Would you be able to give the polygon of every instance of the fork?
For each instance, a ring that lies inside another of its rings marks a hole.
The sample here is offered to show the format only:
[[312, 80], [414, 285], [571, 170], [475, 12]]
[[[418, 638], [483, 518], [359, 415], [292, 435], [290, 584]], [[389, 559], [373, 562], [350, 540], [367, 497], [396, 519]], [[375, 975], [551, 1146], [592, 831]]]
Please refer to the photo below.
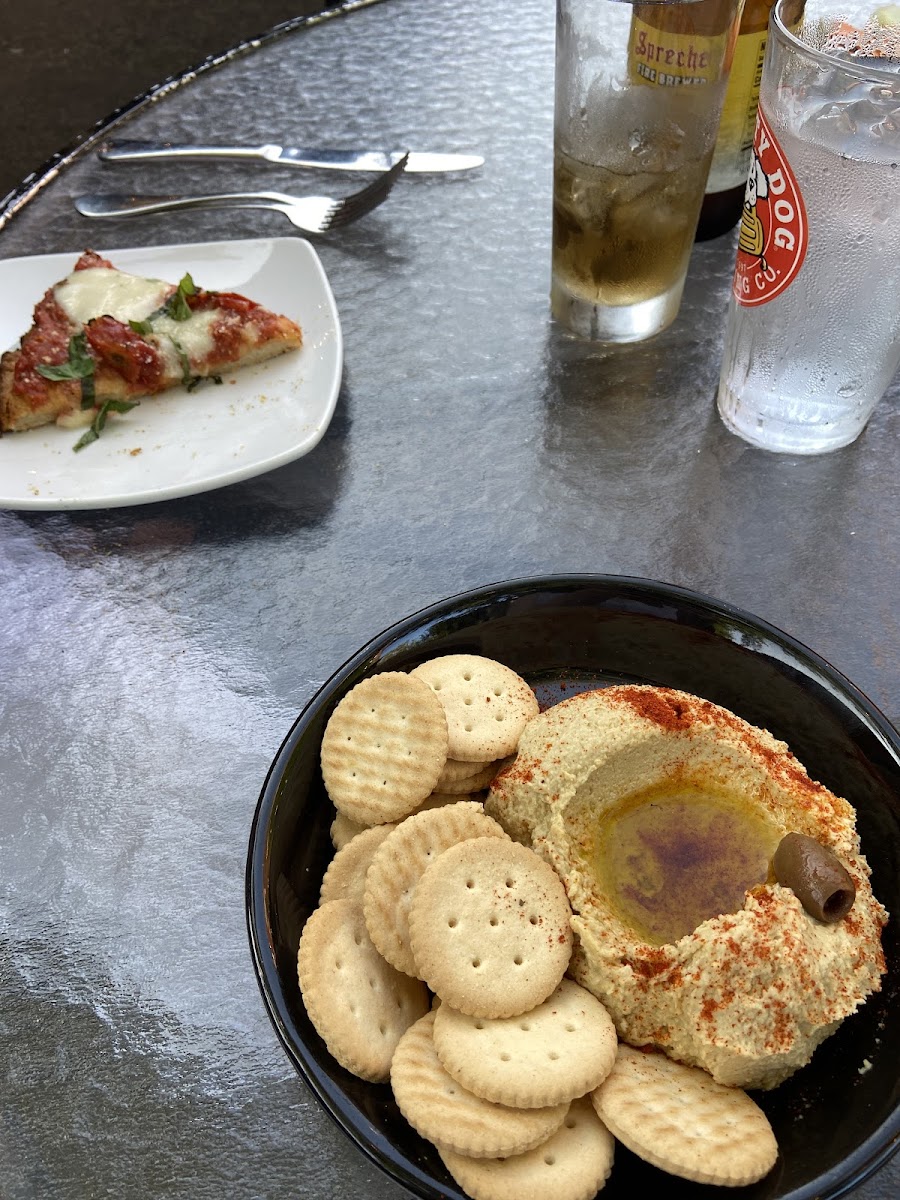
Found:
[[386, 200], [396, 181], [406, 168], [408, 153], [365, 188], [339, 199], [322, 196], [297, 197], [279, 192], [251, 192], [185, 196], [171, 195], [140, 196], [123, 193], [99, 193], [75, 197], [74, 204], [80, 215], [93, 218], [107, 218], [165, 212], [184, 209], [265, 208], [283, 213], [294, 226], [308, 233], [317, 234], [329, 232], [360, 219]]

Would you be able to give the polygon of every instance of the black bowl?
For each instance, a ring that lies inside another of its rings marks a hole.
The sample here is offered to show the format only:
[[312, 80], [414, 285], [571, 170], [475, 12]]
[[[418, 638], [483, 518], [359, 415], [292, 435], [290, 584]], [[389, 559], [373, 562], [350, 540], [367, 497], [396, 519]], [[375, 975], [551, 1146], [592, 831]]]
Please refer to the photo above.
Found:
[[[332, 852], [329, 829], [334, 812], [322, 785], [318, 750], [325, 722], [337, 701], [362, 678], [378, 670], [411, 668], [426, 658], [445, 653], [476, 653], [495, 658], [525, 676], [544, 705], [580, 689], [624, 681], [673, 686], [721, 704], [786, 741], [813, 777], [855, 804], [863, 849], [873, 869], [873, 891], [891, 912], [900, 912], [900, 736], [856, 688], [818, 656], [772, 626], [717, 601], [679, 588], [638, 579], [580, 575], [515, 580], [455, 596], [409, 617], [377, 636], [338, 670], [303, 710], [281, 747], [263, 787], [251, 833], [247, 873], [248, 926], [258, 979], [271, 1018], [290, 1058], [324, 1106], [360, 1149], [414, 1195], [431, 1200], [462, 1197], [435, 1152], [400, 1117], [388, 1085], [366, 1084], [334, 1062], [307, 1018], [296, 981], [296, 953], [301, 927], [317, 903], [320, 880]], [[889, 1158], [900, 1134], [900, 1028], [895, 1005], [900, 984], [900, 945], [896, 922], [889, 923], [884, 939], [889, 968], [883, 987], [818, 1050], [811, 1063], [776, 1090], [756, 1095], [774, 1127], [780, 1149], [778, 1163], [766, 1178], [737, 1192], [745, 1200], [830, 1200], [860, 1183]], [[735, 1189], [701, 1188], [654, 1170], [617, 1145], [615, 1167], [603, 1193], [605, 1200], [631, 1198], [645, 1189], [662, 1198], [735, 1196]]]

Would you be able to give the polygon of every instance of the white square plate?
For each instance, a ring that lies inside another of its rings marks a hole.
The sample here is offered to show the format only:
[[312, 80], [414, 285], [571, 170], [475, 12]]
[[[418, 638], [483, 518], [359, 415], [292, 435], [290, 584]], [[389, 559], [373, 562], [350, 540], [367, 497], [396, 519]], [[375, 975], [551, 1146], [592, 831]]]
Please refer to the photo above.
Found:
[[[99, 440], [74, 453], [73, 447], [82, 432], [53, 425], [0, 437], [0, 507], [12, 509], [90, 509], [140, 504], [206, 491], [264, 473], [306, 454], [318, 443], [332, 418], [340, 386], [343, 354], [342, 336], [334, 298], [321, 262], [311, 245], [300, 238], [284, 237], [101, 251], [116, 267], [177, 283], [187, 271], [203, 289], [237, 292], [298, 322], [304, 332], [302, 349], [225, 375], [221, 386], [206, 382], [190, 394], [182, 387], [145, 400], [129, 413], [110, 418]], [[47, 289], [69, 274], [79, 256], [77, 252], [0, 260], [0, 349], [13, 349], [30, 324], [33, 308]]]

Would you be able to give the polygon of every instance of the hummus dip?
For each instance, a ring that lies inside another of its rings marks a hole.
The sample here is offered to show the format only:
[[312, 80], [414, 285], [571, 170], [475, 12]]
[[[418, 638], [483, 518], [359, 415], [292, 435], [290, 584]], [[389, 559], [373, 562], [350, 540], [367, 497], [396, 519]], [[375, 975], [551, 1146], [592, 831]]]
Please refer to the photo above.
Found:
[[[702, 1067], [721, 1083], [747, 1088], [772, 1088], [809, 1061], [816, 1047], [879, 986], [885, 967], [880, 934], [888, 915], [873, 895], [850, 804], [813, 780], [784, 744], [718, 705], [674, 689], [625, 685], [575, 695], [530, 720], [523, 732], [515, 760], [493, 781], [485, 807], [515, 839], [533, 846], [560, 873], [572, 907], [576, 947], [569, 972], [608, 1007], [622, 1040], [636, 1046], [653, 1045], [686, 1064]], [[857, 887], [855, 903], [843, 919], [829, 925], [808, 914], [793, 891], [775, 882], [770, 859], [781, 838], [790, 831], [809, 835], [833, 850]]]

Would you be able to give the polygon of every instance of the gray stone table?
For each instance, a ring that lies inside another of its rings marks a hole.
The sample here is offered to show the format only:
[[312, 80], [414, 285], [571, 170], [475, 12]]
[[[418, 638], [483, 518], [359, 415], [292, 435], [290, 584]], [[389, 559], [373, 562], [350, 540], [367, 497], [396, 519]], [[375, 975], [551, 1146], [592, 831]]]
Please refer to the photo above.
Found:
[[[253, 974], [244, 923], [244, 867], [251, 818], [269, 763], [303, 703], [349, 654], [389, 623], [444, 596], [493, 581], [544, 573], [602, 572], [648, 577], [690, 587], [757, 614], [813, 648], [857, 684], [895, 725], [899, 719], [897, 383], [857, 445], [808, 461], [756, 452], [722, 428], [713, 404], [734, 244], [729, 236], [695, 249], [682, 314], [668, 331], [647, 345], [613, 351], [568, 338], [548, 317], [554, 9], [551, 0], [385, 0], [306, 21], [156, 94], [118, 120], [124, 136], [480, 150], [487, 164], [473, 175], [404, 178], [386, 205], [351, 229], [316, 241], [344, 323], [345, 371], [337, 411], [325, 438], [309, 456], [264, 476], [204, 495], [126, 509], [0, 513], [0, 1191], [5, 1200], [365, 1196], [396, 1200], [404, 1193], [352, 1147], [296, 1077], [269, 1024]], [[0, 256], [289, 234], [279, 215], [244, 210], [91, 225], [71, 207], [75, 193], [113, 187], [147, 191], [345, 186], [347, 182], [231, 164], [104, 169], [87, 143], [50, 174], [24, 183], [0, 211]], [[857, 1190], [858, 1200], [893, 1200], [900, 1192], [897, 1159]]]

